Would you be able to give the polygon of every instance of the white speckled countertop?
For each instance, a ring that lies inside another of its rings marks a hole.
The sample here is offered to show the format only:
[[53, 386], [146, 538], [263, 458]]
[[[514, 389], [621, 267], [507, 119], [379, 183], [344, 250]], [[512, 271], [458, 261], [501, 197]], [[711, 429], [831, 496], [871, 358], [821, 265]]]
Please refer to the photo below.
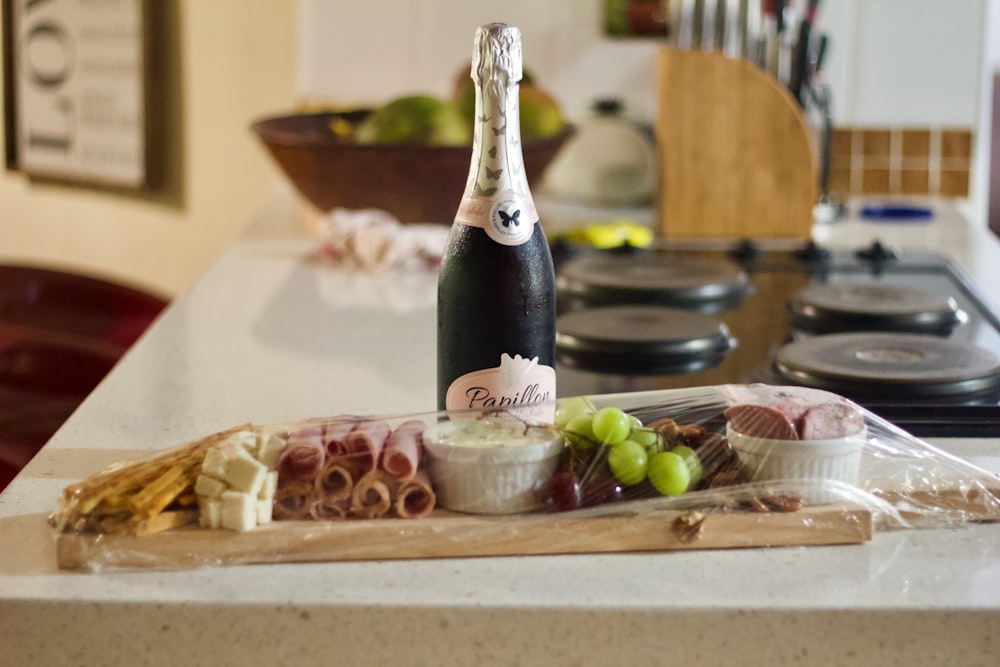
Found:
[[[226, 252], [192, 292], [179, 298], [0, 498], [0, 665], [347, 665], [668, 664], [996, 665], [1000, 632], [1000, 525], [879, 533], [866, 545], [648, 554], [483, 558], [260, 566], [91, 574], [60, 572], [55, 568], [53, 539], [44, 521], [63, 486], [120, 458], [123, 450], [164, 448], [246, 420], [262, 423], [344, 412], [404, 412], [431, 409], [434, 399], [435, 276], [427, 274], [359, 276], [316, 264], [310, 240], [278, 237], [264, 224]], [[817, 241], [856, 247], [876, 236], [895, 245], [932, 248], [956, 258], [999, 303], [1000, 243], [950, 213], [911, 233], [852, 220], [817, 229]], [[942, 440], [938, 444], [1000, 472], [1000, 438], [985, 440]]]

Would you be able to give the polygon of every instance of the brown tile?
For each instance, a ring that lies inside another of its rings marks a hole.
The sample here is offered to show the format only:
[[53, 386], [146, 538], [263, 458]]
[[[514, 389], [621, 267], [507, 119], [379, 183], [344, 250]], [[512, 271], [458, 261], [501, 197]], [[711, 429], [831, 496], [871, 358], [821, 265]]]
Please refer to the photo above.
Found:
[[870, 156], [883, 156], [887, 157], [890, 155], [891, 133], [889, 129], [867, 129], [862, 132], [863, 155], [866, 159]]
[[940, 154], [942, 158], [970, 158], [972, 147], [972, 135], [971, 131], [965, 130], [942, 130], [940, 134]]
[[830, 165], [832, 169], [839, 169], [850, 170], [852, 163], [852, 159], [850, 155], [848, 155], [833, 153], [830, 158]]
[[835, 128], [833, 131], [831, 150], [831, 154], [835, 156], [850, 156], [852, 153], [852, 145], [854, 130], [851, 128]]
[[851, 172], [849, 168], [831, 168], [829, 180], [829, 190], [832, 192], [845, 193], [850, 193], [851, 179]]
[[890, 173], [888, 169], [878, 168], [869, 168], [867, 167], [862, 170], [861, 183], [861, 194], [885, 194], [890, 192]]
[[947, 169], [941, 171], [939, 175], [939, 192], [941, 196], [958, 197], [965, 197], [968, 195], [969, 183], [969, 170], [955, 170]]
[[900, 132], [901, 142], [901, 154], [904, 158], [923, 158], [926, 160], [930, 154], [930, 130], [913, 130], [903, 130]]
[[899, 192], [902, 194], [910, 195], [929, 194], [929, 171], [926, 169], [904, 169], [900, 171], [900, 187]]

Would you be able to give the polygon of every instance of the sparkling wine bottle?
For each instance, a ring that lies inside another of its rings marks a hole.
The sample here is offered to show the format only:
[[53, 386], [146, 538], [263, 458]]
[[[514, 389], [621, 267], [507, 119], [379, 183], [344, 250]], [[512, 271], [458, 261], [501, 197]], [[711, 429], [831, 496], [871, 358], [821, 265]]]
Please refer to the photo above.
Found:
[[556, 386], [554, 351], [556, 307], [552, 258], [527, 182], [520, 142], [518, 85], [522, 74], [520, 31], [504, 24], [488, 24], [477, 29], [471, 74], [476, 86], [476, 117], [471, 164], [467, 184], [443, 255], [438, 286], [438, 409], [457, 410], [473, 408], [511, 410], [520, 416], [552, 420]]

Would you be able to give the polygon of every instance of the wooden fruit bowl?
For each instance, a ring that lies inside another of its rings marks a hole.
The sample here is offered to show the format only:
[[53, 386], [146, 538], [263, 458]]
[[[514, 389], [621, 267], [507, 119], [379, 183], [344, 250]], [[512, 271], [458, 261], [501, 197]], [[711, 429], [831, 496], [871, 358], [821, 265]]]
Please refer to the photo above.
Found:
[[[267, 118], [254, 122], [251, 128], [301, 196], [323, 213], [337, 207], [356, 209], [375, 208], [387, 210], [403, 222], [452, 222], [466, 184], [471, 157], [471, 146], [429, 146], [413, 144], [383, 145], [361, 145], [338, 136], [331, 130], [331, 122], [338, 117], [353, 124], [368, 114], [369, 110], [299, 114]], [[567, 127], [557, 136], [524, 143], [522, 148], [530, 186], [537, 187], [546, 168], [572, 133], [572, 127]]]

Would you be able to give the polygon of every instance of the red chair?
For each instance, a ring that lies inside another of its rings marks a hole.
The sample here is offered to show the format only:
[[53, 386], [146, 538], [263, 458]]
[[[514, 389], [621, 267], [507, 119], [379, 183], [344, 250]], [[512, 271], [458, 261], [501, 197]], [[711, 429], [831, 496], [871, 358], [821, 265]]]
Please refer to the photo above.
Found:
[[54, 433], [166, 306], [165, 300], [143, 292], [97, 278], [37, 267], [0, 265], [0, 491], [4, 488]]

